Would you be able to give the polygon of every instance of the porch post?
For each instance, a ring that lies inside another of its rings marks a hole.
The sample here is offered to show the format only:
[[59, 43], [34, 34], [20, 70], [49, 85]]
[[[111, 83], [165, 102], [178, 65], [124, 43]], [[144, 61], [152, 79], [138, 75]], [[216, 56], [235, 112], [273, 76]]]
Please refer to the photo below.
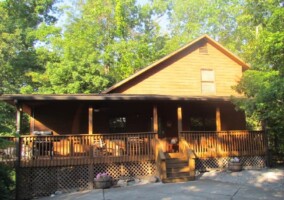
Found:
[[15, 102], [17, 110], [16, 117], [16, 132], [17, 134], [15, 143], [16, 151], [17, 154], [15, 166], [16, 176], [16, 199], [19, 199], [20, 195], [20, 170], [21, 152], [21, 140], [20, 136], [22, 132], [22, 125], [21, 127], [22, 121], [22, 106], [17, 102]]
[[156, 137], [158, 137], [158, 114], [157, 107], [158, 106], [154, 105], [153, 110], [153, 132], [157, 133], [156, 134]]
[[177, 109], [178, 125], [178, 135], [180, 138], [180, 133], [182, 130], [182, 109], [183, 108], [179, 107]]
[[216, 107], [216, 131], [221, 131], [221, 120], [220, 107]]
[[21, 134], [21, 130], [22, 126], [21, 128], [22, 120], [22, 110], [21, 106], [17, 105], [16, 121], [16, 133], [20, 135]]
[[[93, 154], [93, 148], [92, 143], [93, 139], [91, 135], [90, 138], [91, 136], [90, 147], [90, 160], [88, 166], [88, 189], [92, 190], [94, 185], [93, 183], [94, 177], [94, 171], [93, 158], [92, 160]], [[89, 104], [88, 113], [88, 134], [90, 135], [94, 134], [93, 133], [93, 116], [94, 110], [92, 106], [90, 105]]]
[[91, 106], [89, 106], [88, 113], [88, 134], [93, 134], [93, 107]]

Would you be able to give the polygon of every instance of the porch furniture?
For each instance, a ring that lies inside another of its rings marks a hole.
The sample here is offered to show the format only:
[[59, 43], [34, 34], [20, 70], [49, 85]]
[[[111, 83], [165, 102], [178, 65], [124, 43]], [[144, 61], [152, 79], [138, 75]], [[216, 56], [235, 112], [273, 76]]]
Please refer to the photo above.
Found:
[[113, 155], [114, 153], [114, 152], [113, 148], [108, 147], [105, 142], [101, 139], [97, 140], [95, 140], [93, 152], [93, 156], [102, 156]]
[[31, 134], [37, 136], [33, 142], [32, 147], [32, 155], [34, 159], [37, 158], [39, 157], [37, 156], [50, 156], [51, 159], [54, 155], [53, 139], [52, 141], [51, 139], [44, 137], [40, 137], [43, 136], [50, 136], [52, 135], [52, 131], [35, 131]]

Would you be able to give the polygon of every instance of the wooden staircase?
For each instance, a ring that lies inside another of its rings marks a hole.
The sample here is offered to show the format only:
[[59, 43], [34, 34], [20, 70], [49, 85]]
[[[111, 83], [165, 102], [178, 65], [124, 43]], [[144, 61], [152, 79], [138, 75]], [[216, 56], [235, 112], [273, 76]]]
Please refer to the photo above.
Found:
[[162, 182], [165, 183], [170, 183], [183, 182], [190, 181], [195, 179], [195, 173], [194, 171], [190, 171], [189, 163], [187, 158], [186, 155], [184, 155], [180, 153], [165, 153], [165, 162], [166, 168], [165, 177], [162, 178]]

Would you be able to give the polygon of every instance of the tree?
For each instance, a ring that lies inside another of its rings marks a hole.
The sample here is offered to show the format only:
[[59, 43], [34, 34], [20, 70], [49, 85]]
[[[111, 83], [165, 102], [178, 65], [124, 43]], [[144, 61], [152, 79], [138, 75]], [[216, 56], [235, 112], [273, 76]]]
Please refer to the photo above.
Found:
[[170, 42], [168, 43], [170, 47], [169, 48], [175, 49], [198, 37], [203, 34], [207, 34], [214, 38], [227, 47], [231, 50], [236, 52], [237, 54], [240, 49], [240, 46], [242, 42], [242, 37], [236, 35], [236, 31], [238, 27], [237, 19], [242, 13], [243, 4], [241, 0], [220, 0], [214, 1], [202, 0], [198, 1], [192, 0], [168, 0], [169, 8], [170, 12], [169, 18], [170, 22], [169, 25], [170, 33], [172, 37]]
[[152, 8], [150, 4], [141, 5], [137, 4], [135, 0], [129, 0], [125, 1], [119, 0], [91, 0], [87, 1], [78, 1], [76, 7], [76, 11], [72, 10], [68, 11], [77, 14], [68, 16], [67, 26], [62, 37], [53, 38], [51, 52], [56, 52], [57, 60], [49, 62], [45, 65], [46, 69], [44, 73], [35, 72], [30, 74], [33, 79], [33, 82], [39, 85], [34, 91], [41, 93], [95, 93], [103, 90], [118, 81], [122, 80], [164, 54], [163, 49], [165, 38], [159, 35], [159, 25], [152, 20], [153, 12]]
[[246, 48], [250, 50], [247, 56], [251, 62], [252, 70], [247, 71], [236, 88], [238, 92], [245, 94], [249, 98], [246, 100], [237, 102], [241, 109], [245, 110], [248, 116], [253, 116], [258, 120], [263, 122], [269, 131], [270, 137], [274, 141], [273, 148], [279, 152], [284, 152], [284, 141], [283, 137], [284, 129], [284, 56], [284, 28], [284, 8], [281, 6], [280, 1], [275, 0], [267, 1], [246, 1], [246, 13], [249, 13], [249, 23], [255, 27], [255, 38], [248, 43], [249, 47]]
[[[15, 93], [19, 93], [21, 88], [24, 86], [33, 84], [30, 78], [27, 74], [32, 71], [43, 71], [45, 59], [47, 54], [35, 46], [41, 42], [47, 43], [49, 35], [57, 31], [59, 31], [52, 26], [57, 19], [51, 13], [54, 9], [53, 5], [55, 0], [8, 0], [4, 1], [0, 1], [0, 94]], [[15, 129], [13, 127], [15, 116], [15, 110], [1, 102], [0, 107], [0, 133], [13, 133]]]

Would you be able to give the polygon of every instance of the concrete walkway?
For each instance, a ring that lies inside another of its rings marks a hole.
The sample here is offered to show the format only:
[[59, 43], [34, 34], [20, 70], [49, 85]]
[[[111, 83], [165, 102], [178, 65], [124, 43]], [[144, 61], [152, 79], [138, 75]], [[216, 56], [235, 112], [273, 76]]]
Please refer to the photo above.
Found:
[[[265, 199], [269, 200], [284, 199], [284, 192], [277, 190], [270, 190], [246, 185], [242, 185], [234, 183], [226, 183], [214, 180], [197, 180], [189, 182], [181, 183], [168, 183], [170, 184], [156, 183], [150, 184], [107, 189], [105, 191], [105, 200], [143, 200], [190, 200], [197, 200], [212, 199], [225, 200], [232, 199], [236, 200], [240, 199], [244, 200], [249, 199]], [[96, 189], [95, 190], [72, 193], [57, 195], [53, 197], [49, 197], [41, 198], [43, 200], [78, 200], [76, 199], [85, 200], [103, 200], [103, 195], [102, 190]]]

